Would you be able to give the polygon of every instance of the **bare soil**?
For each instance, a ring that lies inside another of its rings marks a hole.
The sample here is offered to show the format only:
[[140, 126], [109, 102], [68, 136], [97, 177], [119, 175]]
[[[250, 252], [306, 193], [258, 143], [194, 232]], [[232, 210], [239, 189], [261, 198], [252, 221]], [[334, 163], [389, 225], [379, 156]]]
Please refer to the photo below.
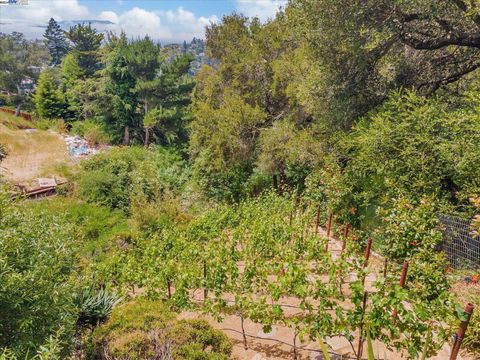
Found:
[[58, 171], [56, 169], [59, 165], [70, 162], [70, 158], [68, 154], [66, 145], [60, 134], [53, 131], [45, 131], [34, 129], [12, 129], [0, 124], [0, 142], [6, 145], [8, 150], [8, 155], [1, 164], [1, 174], [6, 180], [15, 184], [24, 184], [42, 176], [52, 176], [57, 175]]

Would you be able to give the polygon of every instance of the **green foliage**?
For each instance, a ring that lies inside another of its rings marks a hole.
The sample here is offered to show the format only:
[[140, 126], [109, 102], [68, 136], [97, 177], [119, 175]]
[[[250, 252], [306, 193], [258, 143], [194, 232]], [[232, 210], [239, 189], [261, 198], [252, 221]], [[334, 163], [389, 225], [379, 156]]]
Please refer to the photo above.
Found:
[[40, 42], [30, 41], [26, 40], [21, 33], [15, 32], [11, 34], [0, 34], [0, 88], [15, 93], [14, 102], [16, 106], [20, 105], [27, 100], [27, 96], [22, 86], [22, 82], [27, 77], [34, 80], [39, 76], [35, 73], [34, 69], [39, 67], [47, 63], [49, 56], [47, 50]]
[[133, 199], [138, 198], [150, 202], [161, 198], [162, 193], [167, 192], [179, 193], [185, 183], [184, 164], [180, 157], [172, 151], [161, 148], [155, 148], [148, 150], [137, 147], [113, 149], [105, 153], [96, 155], [82, 164], [83, 171], [78, 175], [78, 192], [80, 196], [90, 202], [100, 204], [113, 209], [119, 209], [129, 214]]
[[52, 119], [62, 117], [65, 111], [66, 104], [62, 93], [57, 89], [53, 72], [48, 70], [42, 72], [39, 78], [37, 88], [34, 99], [37, 112], [43, 118]]
[[[194, 168], [195, 173], [205, 189], [211, 192], [215, 191], [219, 194], [219, 198], [228, 198], [238, 199], [241, 192], [242, 183], [249, 176], [253, 169], [255, 145], [255, 139], [258, 134], [258, 126], [264, 121], [265, 115], [258, 107], [253, 107], [243, 101], [241, 97], [237, 95], [232, 91], [224, 95], [222, 107], [218, 108], [207, 102], [199, 102], [195, 104], [196, 110], [196, 116], [191, 125], [192, 133], [190, 141], [191, 150], [195, 159]], [[213, 130], [215, 135], [211, 136]]]
[[92, 76], [98, 69], [99, 71], [101, 65], [99, 59], [99, 51], [104, 35], [103, 33], [98, 33], [96, 29], [91, 27], [90, 23], [87, 25], [79, 24], [70, 28], [66, 35], [69, 40], [73, 43], [72, 53], [85, 76]]
[[63, 31], [56, 21], [52, 18], [50, 18], [48, 25], [43, 36], [45, 39], [45, 44], [50, 54], [51, 58], [51, 65], [55, 66], [60, 64], [64, 56], [68, 53], [69, 49], [69, 45], [66, 37]]
[[175, 320], [175, 315], [164, 304], [139, 298], [135, 301], [116, 308], [108, 322], [93, 332], [92, 357], [97, 358], [107, 353], [112, 359], [153, 359], [160, 355], [171, 356], [176, 359], [184, 359], [213, 360], [228, 359], [232, 349], [232, 345], [225, 335], [214, 329], [204, 320]]
[[77, 267], [76, 250], [79, 245], [76, 241], [74, 229], [62, 216], [48, 213], [42, 210], [36, 211], [11, 203], [6, 194], [2, 194], [0, 200], [0, 264], [2, 276], [2, 285], [0, 289], [0, 309], [2, 321], [0, 325], [0, 347], [10, 347], [16, 355], [23, 356], [29, 352], [32, 357], [40, 345], [45, 344], [50, 336], [63, 329], [61, 340], [65, 341], [72, 335], [75, 316], [72, 295], [76, 287], [75, 271]]
[[73, 122], [70, 131], [71, 134], [78, 135], [84, 138], [92, 145], [102, 145], [109, 144], [111, 140], [110, 135], [107, 130], [105, 125], [101, 122], [94, 119], [88, 119], [86, 120]]
[[441, 234], [438, 227], [439, 225], [436, 216], [435, 199], [431, 198], [424, 198], [419, 201], [412, 201], [400, 195], [399, 197], [390, 199], [383, 209], [380, 209], [379, 217], [382, 219], [382, 223], [377, 230], [378, 238], [382, 244], [383, 252], [389, 259], [394, 260], [401, 261], [412, 256], [420, 250], [433, 253], [437, 244], [441, 241]]
[[478, 99], [474, 97], [463, 107], [457, 110], [451, 110], [437, 100], [431, 100], [421, 97], [414, 93], [408, 92], [403, 94], [395, 93], [375, 112], [356, 127], [351, 135], [344, 138], [344, 153], [351, 159], [346, 171], [350, 182], [356, 184], [367, 203], [378, 202], [381, 197], [394, 195], [398, 192], [403, 192], [412, 196], [436, 194], [440, 202], [447, 202], [455, 206], [466, 204], [469, 196], [480, 191], [478, 182], [471, 171], [480, 160], [479, 122], [477, 113]]
[[96, 290], [91, 286], [78, 293], [75, 299], [75, 304], [78, 310], [78, 318], [77, 322], [83, 326], [89, 326], [94, 327], [104, 322], [110, 315], [114, 307], [121, 301], [121, 297], [110, 293], [104, 289]]

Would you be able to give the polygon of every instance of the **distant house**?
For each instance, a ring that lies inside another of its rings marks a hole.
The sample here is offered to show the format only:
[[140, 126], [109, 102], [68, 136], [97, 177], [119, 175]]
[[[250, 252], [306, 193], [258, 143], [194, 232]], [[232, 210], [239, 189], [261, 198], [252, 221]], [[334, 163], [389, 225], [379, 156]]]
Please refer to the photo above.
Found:
[[34, 92], [36, 88], [36, 84], [34, 80], [33, 79], [29, 77], [26, 77], [21, 81], [20, 86], [20, 90], [26, 93]]

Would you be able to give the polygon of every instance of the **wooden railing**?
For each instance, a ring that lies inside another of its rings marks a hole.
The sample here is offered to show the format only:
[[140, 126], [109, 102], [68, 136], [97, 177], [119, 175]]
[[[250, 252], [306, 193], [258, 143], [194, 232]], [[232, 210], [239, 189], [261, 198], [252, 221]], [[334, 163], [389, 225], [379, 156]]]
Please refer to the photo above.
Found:
[[[32, 115], [25, 112], [20, 112], [20, 117], [21, 117], [26, 120], [31, 121], [32, 119]], [[15, 110], [3, 107], [0, 107], [0, 111], [5, 112], [10, 114], [15, 115], [16, 111]]]

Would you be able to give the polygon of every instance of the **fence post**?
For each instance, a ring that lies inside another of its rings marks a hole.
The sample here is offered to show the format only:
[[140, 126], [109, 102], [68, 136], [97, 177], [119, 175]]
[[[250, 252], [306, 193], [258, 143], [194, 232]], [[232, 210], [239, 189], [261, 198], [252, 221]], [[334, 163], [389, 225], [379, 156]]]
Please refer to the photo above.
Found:
[[467, 328], [472, 315], [474, 310], [474, 305], [470, 303], [468, 303], [465, 308], [465, 312], [467, 316], [466, 320], [461, 321], [459, 328], [456, 335], [454, 343], [452, 349], [450, 360], [456, 360]]
[[[403, 265], [401, 273], [400, 282], [399, 284], [401, 288], [403, 288], [405, 284], [406, 281], [406, 277], [408, 269], [409, 264], [408, 260], [405, 260]], [[395, 308], [392, 313], [393, 320], [395, 321], [395, 320], [397, 316], [397, 312]]]
[[367, 245], [365, 251], [365, 256], [364, 267], [365, 269], [368, 265], [370, 254], [371, 253], [372, 239], [370, 236], [368, 239]]

